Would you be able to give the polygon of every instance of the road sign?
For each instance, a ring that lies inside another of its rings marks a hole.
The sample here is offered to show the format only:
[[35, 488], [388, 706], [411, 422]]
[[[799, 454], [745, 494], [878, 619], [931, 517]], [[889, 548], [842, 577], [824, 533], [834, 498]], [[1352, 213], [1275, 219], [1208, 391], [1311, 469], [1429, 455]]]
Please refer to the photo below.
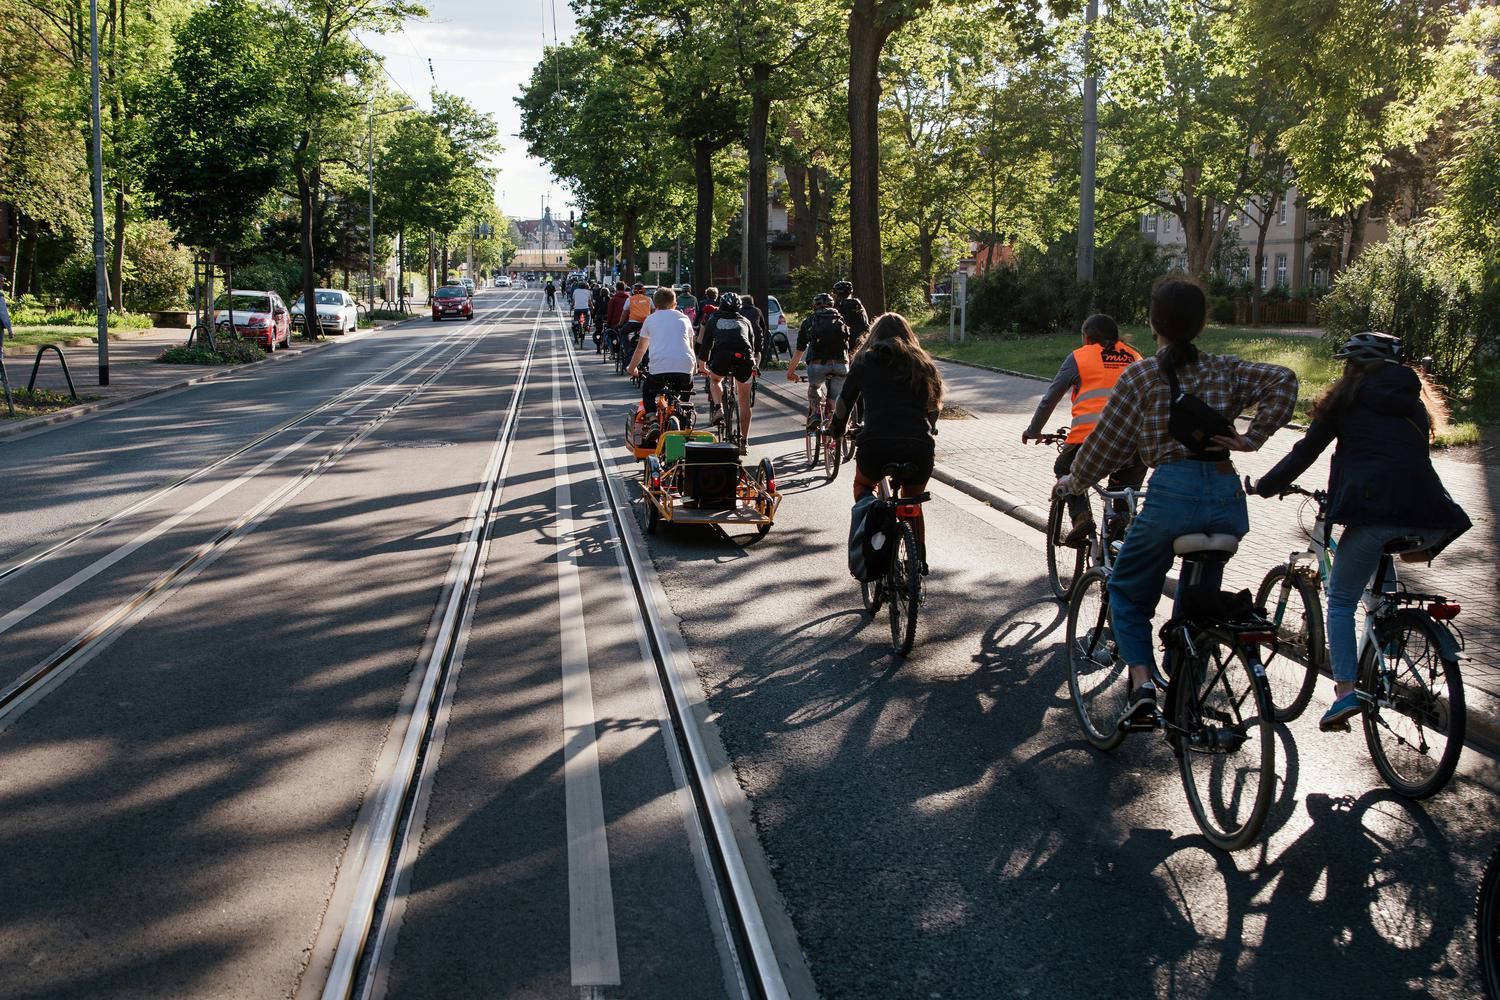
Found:
[[664, 251], [651, 251], [649, 254], [649, 263], [648, 270], [660, 272], [668, 270], [668, 253]]

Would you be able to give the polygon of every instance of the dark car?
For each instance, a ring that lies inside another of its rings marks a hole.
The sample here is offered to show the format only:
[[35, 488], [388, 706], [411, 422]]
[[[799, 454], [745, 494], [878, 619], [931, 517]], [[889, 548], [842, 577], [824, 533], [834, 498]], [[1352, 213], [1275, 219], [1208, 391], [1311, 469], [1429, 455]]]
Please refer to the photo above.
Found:
[[445, 318], [462, 318], [466, 320], [473, 318], [472, 300], [468, 291], [463, 285], [445, 285], [435, 291], [432, 298], [432, 321], [436, 322]]

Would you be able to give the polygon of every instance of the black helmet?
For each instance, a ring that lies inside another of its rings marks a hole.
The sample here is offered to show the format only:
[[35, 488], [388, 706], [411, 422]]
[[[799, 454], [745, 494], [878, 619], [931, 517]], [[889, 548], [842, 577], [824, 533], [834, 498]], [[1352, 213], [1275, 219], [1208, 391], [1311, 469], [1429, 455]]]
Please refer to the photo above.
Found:
[[1402, 342], [1400, 338], [1384, 333], [1371, 331], [1354, 334], [1333, 356], [1339, 360], [1352, 360], [1365, 363], [1382, 363], [1399, 364], [1402, 359]]
[[846, 296], [852, 295], [854, 289], [852, 282], [846, 280], [842, 280], [835, 283], [832, 290], [834, 294]]
[[828, 307], [833, 305], [833, 297], [829, 294], [825, 292], [819, 292], [813, 298], [813, 304], [815, 308], [821, 308]]
[[721, 292], [717, 300], [718, 308], [722, 311], [732, 313], [738, 312], [740, 305], [740, 299], [739, 295], [733, 292]]

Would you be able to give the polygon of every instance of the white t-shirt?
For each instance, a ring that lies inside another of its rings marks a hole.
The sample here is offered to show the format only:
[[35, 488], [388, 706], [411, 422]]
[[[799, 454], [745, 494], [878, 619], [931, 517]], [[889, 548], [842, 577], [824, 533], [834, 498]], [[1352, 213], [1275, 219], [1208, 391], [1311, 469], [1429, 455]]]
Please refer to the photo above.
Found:
[[585, 286], [581, 286], [574, 289], [572, 294], [574, 311], [583, 310], [587, 310], [591, 307], [592, 299], [592, 292]]
[[674, 308], [658, 310], [647, 317], [640, 330], [640, 339], [649, 341], [649, 366], [652, 374], [680, 373], [691, 374], [696, 370], [697, 359], [694, 351], [692, 325], [684, 313]]

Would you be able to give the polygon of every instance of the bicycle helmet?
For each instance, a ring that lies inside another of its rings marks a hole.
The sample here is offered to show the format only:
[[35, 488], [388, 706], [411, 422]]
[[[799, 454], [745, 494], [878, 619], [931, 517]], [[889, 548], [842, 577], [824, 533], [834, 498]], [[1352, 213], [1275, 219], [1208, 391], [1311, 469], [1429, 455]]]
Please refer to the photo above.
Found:
[[1392, 335], [1379, 332], [1369, 331], [1355, 334], [1335, 353], [1334, 358], [1340, 360], [1352, 360], [1365, 363], [1378, 363], [1399, 364], [1402, 359], [1402, 340]]
[[834, 294], [847, 296], [852, 295], [854, 289], [852, 282], [845, 280], [841, 280], [834, 284], [832, 290]]
[[733, 292], [721, 292], [717, 300], [718, 308], [722, 311], [730, 313], [737, 313], [740, 307], [740, 299], [739, 295]]
[[825, 308], [833, 305], [833, 297], [829, 294], [825, 292], [820, 292], [815, 295], [813, 299], [813, 304], [815, 308]]

